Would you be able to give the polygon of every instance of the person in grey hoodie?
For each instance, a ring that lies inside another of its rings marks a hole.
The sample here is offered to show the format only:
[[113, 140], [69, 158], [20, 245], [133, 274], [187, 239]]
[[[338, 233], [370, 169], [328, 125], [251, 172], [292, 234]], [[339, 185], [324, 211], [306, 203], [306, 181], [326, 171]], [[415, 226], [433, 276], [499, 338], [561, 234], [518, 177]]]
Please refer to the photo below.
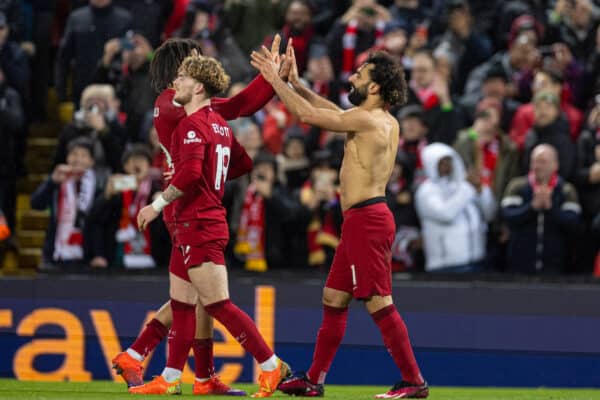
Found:
[[427, 178], [417, 190], [415, 203], [422, 227], [426, 262], [425, 271], [430, 272], [474, 272], [482, 269], [485, 256], [487, 223], [494, 219], [497, 208], [496, 201], [491, 188], [484, 186], [476, 187], [469, 182], [466, 177], [464, 164], [454, 149], [444, 144], [435, 143], [425, 147], [423, 151], [423, 161], [425, 172]]

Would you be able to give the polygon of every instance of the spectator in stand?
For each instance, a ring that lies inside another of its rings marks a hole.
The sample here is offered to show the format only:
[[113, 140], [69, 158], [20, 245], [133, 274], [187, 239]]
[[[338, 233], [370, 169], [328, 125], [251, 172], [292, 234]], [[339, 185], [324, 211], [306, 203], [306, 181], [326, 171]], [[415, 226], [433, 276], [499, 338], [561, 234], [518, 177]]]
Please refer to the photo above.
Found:
[[[293, 39], [293, 46], [297, 63], [298, 72], [301, 77], [306, 70], [312, 45], [320, 43], [320, 41], [314, 30], [312, 23], [312, 8], [308, 0], [294, 0], [288, 3], [285, 13], [285, 24], [279, 33], [281, 37], [281, 44], [280, 53], [284, 54], [289, 38]], [[274, 35], [270, 35], [263, 44], [268, 47], [272, 41]]]
[[50, 209], [50, 221], [46, 234], [43, 250], [43, 257], [41, 269], [54, 269], [58, 267], [81, 267], [87, 263], [89, 252], [84, 246], [87, 226], [86, 220], [94, 201], [100, 192], [101, 187], [98, 183], [94, 170], [93, 143], [89, 138], [81, 137], [75, 139], [68, 144], [67, 151], [66, 164], [57, 165], [47, 180], [42, 183], [31, 196], [31, 208], [38, 210]]
[[254, 166], [251, 176], [250, 184], [245, 194], [234, 252], [244, 260], [244, 268], [249, 271], [262, 272], [268, 270], [294, 267], [294, 263], [306, 265], [306, 252], [296, 254], [290, 251], [290, 240], [299, 236], [286, 233], [286, 228], [304, 226], [298, 222], [303, 216], [303, 209], [299, 202], [291, 197], [285, 188], [277, 182], [277, 163], [274, 156], [268, 153], [259, 153], [254, 159]]
[[440, 272], [457, 273], [481, 271], [484, 267], [486, 253], [487, 224], [494, 219], [497, 207], [493, 193], [489, 186], [484, 186], [479, 182], [467, 180], [462, 160], [453, 148], [441, 143], [434, 143], [426, 147], [423, 152], [423, 162], [427, 178], [416, 191], [415, 203], [422, 227], [426, 264], [424, 269], [428, 272]]
[[292, 126], [286, 132], [283, 147], [283, 153], [276, 155], [278, 163], [279, 181], [292, 192], [298, 190], [306, 181], [310, 174], [310, 161], [306, 154], [305, 135], [303, 129], [297, 126]]
[[428, 135], [429, 131], [422, 108], [415, 104], [404, 106], [396, 116], [400, 124], [400, 130], [401, 134], [398, 151], [402, 158], [407, 160], [412, 169], [404, 170], [402, 175], [411, 177], [409, 187], [412, 188], [413, 182], [417, 187], [425, 178], [425, 174], [423, 168], [422, 153], [428, 142]]
[[[229, 259], [234, 260], [231, 256], [233, 251], [232, 247], [236, 240], [246, 193], [250, 182], [250, 176], [246, 175], [233, 180], [226, 181], [225, 191], [223, 199], [223, 203], [227, 211], [228, 225], [230, 232], [229, 250], [228, 248]], [[239, 143], [244, 147], [248, 155], [253, 159], [258, 155], [263, 148], [263, 142], [261, 132], [259, 126], [250, 118], [239, 118], [230, 122], [230, 126]]]
[[265, 107], [266, 115], [263, 126], [263, 137], [265, 148], [273, 154], [277, 154], [281, 153], [284, 139], [284, 135], [287, 130], [296, 125], [306, 132], [310, 128], [307, 124], [302, 124], [299, 119], [288, 111], [284, 104], [280, 100], [275, 98], [268, 102]]
[[151, 46], [155, 48], [159, 46], [161, 41], [161, 36], [165, 28], [168, 18], [172, 14], [174, 7], [174, 0], [115, 0], [115, 5], [123, 8], [129, 11], [132, 16], [138, 16], [132, 19], [132, 29], [137, 32], [148, 40]]
[[499, 126], [503, 106], [494, 98], [485, 98], [478, 104], [474, 124], [470, 127], [460, 132], [454, 146], [464, 162], [468, 173], [481, 180], [481, 185], [490, 187], [496, 199], [500, 200], [509, 182], [519, 174], [519, 154], [515, 145], [501, 130]]
[[[490, 187], [494, 194], [495, 199], [499, 202], [509, 182], [519, 174], [519, 153], [516, 146], [500, 128], [498, 123], [501, 119], [502, 105], [496, 98], [485, 98], [478, 104], [474, 122], [472, 126], [460, 132], [454, 147], [464, 161], [472, 182]], [[507, 229], [496, 216], [490, 225], [488, 233], [488, 242], [486, 260], [487, 267], [492, 270], [503, 270], [505, 265], [504, 257], [508, 238]]]
[[[580, 133], [583, 120], [583, 116], [582, 112], [573, 106], [563, 94], [563, 81], [561, 73], [557, 70], [551, 67], [547, 67], [536, 72], [532, 87], [534, 98], [538, 93], [545, 92], [551, 93], [560, 99], [560, 110], [565, 116], [568, 123], [568, 131], [573, 142], [575, 142]], [[535, 118], [535, 107], [533, 101], [519, 107], [514, 117], [509, 136], [517, 145], [520, 150], [524, 148], [526, 136], [529, 130], [533, 127]]]
[[341, 233], [342, 215], [341, 207], [337, 193], [339, 181], [337, 168], [333, 164], [331, 152], [323, 150], [313, 154], [313, 165], [309, 179], [305, 182], [300, 191], [300, 201], [309, 216], [305, 232], [308, 254], [308, 264], [312, 267], [328, 268], [332, 263], [335, 251], [339, 243]]
[[112, 84], [120, 101], [120, 108], [126, 115], [125, 126], [127, 130], [127, 139], [131, 142], [142, 142], [144, 138], [141, 131], [144, 117], [148, 111], [153, 109], [154, 102], [156, 95], [150, 83], [149, 76], [150, 61], [153, 53], [153, 49], [147, 39], [143, 36], [130, 31], [125, 38], [115, 38], [108, 41], [104, 47], [104, 53], [98, 64], [94, 79], [96, 83]]
[[595, 37], [595, 46], [588, 59], [586, 67], [586, 74], [585, 78], [587, 91], [584, 95], [586, 102], [595, 93], [600, 93], [600, 24], [596, 30]]
[[422, 240], [420, 230], [420, 224], [414, 202], [414, 175], [416, 168], [415, 159], [399, 149], [393, 170], [386, 188], [386, 195], [387, 203], [394, 217], [396, 228], [396, 233], [392, 248], [392, 271], [397, 272], [411, 270], [422, 269], [423, 265]]
[[160, 190], [160, 176], [151, 170], [152, 157], [150, 151], [145, 145], [135, 144], [123, 154], [123, 167], [125, 174], [114, 174], [109, 179], [103, 195], [96, 200], [87, 221], [89, 225], [88, 234], [90, 253], [90, 267], [95, 268], [120, 267], [127, 269], [140, 269], [153, 268], [159, 265], [167, 265], [170, 252], [168, 234], [162, 220], [158, 219], [150, 224], [150, 229], [140, 233], [136, 225], [136, 217], [141, 208], [151, 203], [155, 194]]
[[338, 100], [335, 95], [338, 91], [337, 87], [338, 83], [335, 79], [332, 62], [329, 56], [327, 47], [323, 44], [312, 44], [308, 58], [307, 69], [304, 75], [304, 77], [308, 82], [314, 92], [335, 102]]
[[179, 37], [190, 38], [198, 41], [204, 55], [211, 56], [219, 59], [224, 68], [231, 77], [232, 81], [237, 82], [244, 81], [251, 77], [253, 72], [247, 60], [247, 54], [242, 51], [230, 31], [228, 25], [222, 23], [218, 13], [218, 6], [216, 2], [207, 0], [192, 0], [187, 7], [182, 27], [176, 34]]
[[560, 108], [559, 98], [554, 92], [544, 91], [539, 91], [534, 98], [534, 123], [532, 128], [528, 132], [525, 140], [525, 144], [523, 162], [523, 171], [527, 171], [529, 167], [531, 152], [538, 145], [544, 143], [552, 145], [557, 150], [559, 159], [559, 175], [566, 180], [570, 180], [575, 172], [576, 162], [576, 147], [569, 135], [569, 127], [568, 122], [562, 114]]
[[469, 73], [480, 64], [488, 59], [492, 54], [492, 46], [490, 41], [483, 33], [473, 30], [473, 19], [468, 2], [465, 0], [451, 0], [447, 4], [448, 27], [436, 44], [434, 54], [441, 54], [449, 60], [452, 75], [451, 84], [451, 93], [462, 94]]
[[482, 99], [487, 98], [494, 98], [502, 105], [502, 109], [500, 125], [500, 129], [505, 133], [510, 131], [514, 115], [521, 104], [513, 99], [507, 96], [508, 90], [508, 78], [504, 70], [499, 64], [489, 69], [484, 78], [481, 92], [463, 96], [461, 100], [461, 106], [465, 113], [465, 117], [470, 121], [465, 125], [470, 125], [474, 119], [477, 106]]
[[0, 12], [6, 16], [11, 34], [11, 40], [19, 42], [23, 39], [25, 27], [25, 22], [22, 13], [22, 5], [20, 0], [3, 0], [0, 4]]
[[[56, 59], [55, 83], [59, 101], [64, 102], [72, 101], [78, 106], [81, 94], [86, 86], [92, 83], [97, 61], [102, 57], [105, 43], [110, 39], [124, 37], [127, 31], [131, 28], [132, 18], [129, 12], [112, 4], [112, 0], [89, 0], [89, 5], [75, 10], [69, 15]], [[67, 95], [68, 84], [67, 79], [71, 74], [73, 78], [72, 83], [72, 96]], [[67, 110], [70, 106], [62, 105], [63, 110]]]
[[[26, 142], [28, 131], [28, 122], [31, 116], [30, 86], [30, 68], [28, 56], [20, 47], [18, 43], [9, 38], [10, 32], [9, 23], [4, 13], [0, 12], [0, 72], [3, 76], [3, 81], [5, 80], [18, 94], [23, 108], [24, 118], [19, 126], [19, 131], [14, 134], [15, 141], [13, 151], [17, 154], [25, 155], [26, 150]], [[24, 162], [24, 157], [17, 157], [15, 160], [17, 168], [16, 175], [25, 175]], [[13, 210], [9, 208], [6, 212], [12, 217]]]
[[575, 58], [580, 61], [585, 61], [589, 55], [593, 52], [595, 44], [595, 34], [598, 24], [598, 18], [594, 13], [593, 6], [590, 0], [557, 0], [553, 9], [550, 13], [548, 39], [551, 43], [562, 42], [566, 44], [571, 50]]
[[17, 190], [16, 186], [17, 178], [17, 158], [24, 158], [22, 153], [17, 153], [16, 148], [18, 141], [18, 136], [22, 131], [25, 121], [24, 112], [20, 97], [17, 91], [9, 85], [0, 67], [0, 143], [3, 143], [0, 147], [0, 210], [2, 210], [7, 221], [10, 229], [15, 230], [16, 204]]
[[235, 42], [240, 46], [244, 54], [248, 54], [260, 44], [266, 36], [276, 31], [276, 27], [280, 25], [286, 3], [278, 0], [249, 0], [245, 1], [233, 0], [224, 0], [224, 9], [225, 23], [231, 30], [235, 38]]
[[382, 41], [380, 43], [361, 53], [356, 59], [355, 66], [357, 68], [365, 62], [369, 56], [370, 53], [377, 51], [384, 51], [392, 56], [401, 64], [406, 64], [409, 62], [403, 59], [408, 46], [408, 41], [412, 33], [410, 29], [410, 25], [405, 21], [401, 20], [391, 20], [385, 24]]
[[579, 256], [578, 271], [587, 273], [591, 272], [594, 259], [600, 250], [600, 236], [597, 231], [600, 226], [600, 105], [600, 98], [599, 100], [588, 116], [586, 127], [578, 139], [577, 148], [577, 168], [575, 181], [581, 201], [583, 220], [585, 224], [584, 229], [584, 234], [578, 242], [577, 252]]
[[509, 97], [521, 102], [525, 102], [529, 100], [531, 83], [533, 78], [533, 72], [539, 62], [540, 57], [539, 52], [536, 47], [539, 39], [535, 30], [528, 30], [520, 33], [513, 41], [509, 43], [508, 51], [502, 51], [495, 54], [487, 61], [476, 68], [470, 73], [465, 86], [465, 95], [475, 95], [481, 91], [484, 79], [489, 69], [496, 66], [500, 66], [504, 71], [506, 76], [509, 77], [508, 92]]
[[5, 14], [0, 11], [0, 65], [7, 80], [10, 84], [19, 94], [22, 100], [29, 100], [30, 69], [29, 59], [18, 43], [10, 39], [10, 30], [8, 21]]
[[82, 136], [92, 138], [94, 145], [93, 153], [96, 167], [116, 171], [120, 169], [121, 163], [121, 157], [126, 139], [126, 131], [118, 119], [118, 104], [112, 85], [90, 85], [83, 91], [81, 102], [82, 107], [74, 116], [74, 120], [65, 127], [59, 136], [54, 162], [54, 166], [66, 162], [68, 143], [75, 138]]
[[[379, 44], [383, 36], [385, 23], [391, 20], [390, 12], [374, 0], [354, 0], [352, 5], [341, 18], [337, 20], [326, 39], [330, 57], [333, 63], [334, 71], [341, 85], [346, 85], [348, 79], [354, 70], [355, 60], [358, 55], [375, 44]], [[342, 89], [339, 101], [344, 108], [352, 106], [347, 99], [348, 90]]]
[[573, 234], [580, 220], [581, 208], [578, 202], [575, 188], [558, 174], [559, 160], [556, 149], [549, 145], [545, 144], [536, 147], [533, 151], [528, 175], [511, 180], [502, 201], [502, 215], [510, 230], [510, 238], [507, 257], [507, 271], [528, 274], [557, 274], [565, 271], [570, 262], [569, 239]]
[[411, 26], [411, 30], [416, 30], [418, 26], [425, 28], [429, 26], [431, 22], [430, 20], [433, 14], [431, 10], [426, 7], [425, 1], [417, 0], [394, 0], [389, 9], [393, 19], [396, 20], [403, 20], [408, 22]]
[[429, 129], [428, 143], [439, 142], [451, 145], [454, 141], [458, 131], [461, 127], [461, 119], [458, 108], [458, 102], [456, 108], [450, 95], [449, 88], [449, 83], [437, 68], [437, 63], [430, 51], [420, 50], [413, 55], [412, 62], [412, 74], [409, 83], [408, 104], [418, 104], [423, 108], [424, 118]]

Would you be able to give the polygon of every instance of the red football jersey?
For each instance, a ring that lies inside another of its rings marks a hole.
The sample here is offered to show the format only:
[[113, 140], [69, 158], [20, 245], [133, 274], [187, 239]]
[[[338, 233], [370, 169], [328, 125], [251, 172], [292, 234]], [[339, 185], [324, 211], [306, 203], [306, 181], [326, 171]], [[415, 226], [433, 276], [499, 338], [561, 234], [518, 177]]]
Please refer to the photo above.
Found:
[[[175, 201], [173, 213], [177, 228], [178, 244], [193, 244], [203, 243], [211, 240], [228, 239], [228, 230], [226, 218], [226, 211], [222, 203], [226, 180], [231, 160], [240, 160], [248, 157], [243, 147], [238, 143], [226, 121], [210, 106], [205, 106], [182, 120], [178, 125], [172, 137], [171, 146], [175, 175], [171, 183], [183, 191], [184, 195]], [[190, 171], [190, 167], [199, 170]]]
[[[247, 116], [251, 115], [264, 106], [274, 94], [272, 87], [266, 82], [262, 76], [258, 75], [243, 91], [231, 98], [211, 98], [211, 105], [213, 110], [221, 115], [226, 119], [235, 119], [241, 116]], [[154, 110], [154, 123], [162, 150], [165, 156], [169, 168], [173, 168], [171, 146], [172, 136], [176, 126], [186, 115], [184, 108], [173, 100], [176, 91], [171, 88], [167, 88], [156, 98]], [[239, 159], [234, 158], [234, 164], [230, 167], [231, 176], [235, 178], [248, 172], [251, 168], [251, 162], [248, 166], [248, 160], [243, 157]], [[174, 222], [173, 205], [169, 205], [162, 210], [165, 223]]]

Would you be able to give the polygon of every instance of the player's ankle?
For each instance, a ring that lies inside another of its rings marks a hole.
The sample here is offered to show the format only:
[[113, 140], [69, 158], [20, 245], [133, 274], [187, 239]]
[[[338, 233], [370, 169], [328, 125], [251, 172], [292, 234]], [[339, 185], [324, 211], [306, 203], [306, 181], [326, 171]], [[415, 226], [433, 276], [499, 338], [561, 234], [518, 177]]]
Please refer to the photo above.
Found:
[[260, 368], [264, 371], [269, 372], [274, 371], [278, 366], [278, 359], [277, 357], [274, 353], [270, 358], [260, 364]]
[[171, 383], [175, 382], [181, 378], [182, 372], [181, 370], [173, 369], [175, 368], [166, 367], [163, 371], [161, 375], [165, 380], [166, 382]]
[[134, 350], [130, 348], [129, 347], [126, 351], [126, 353], [130, 355], [131, 357], [140, 362], [143, 362], [144, 358], [141, 354]]

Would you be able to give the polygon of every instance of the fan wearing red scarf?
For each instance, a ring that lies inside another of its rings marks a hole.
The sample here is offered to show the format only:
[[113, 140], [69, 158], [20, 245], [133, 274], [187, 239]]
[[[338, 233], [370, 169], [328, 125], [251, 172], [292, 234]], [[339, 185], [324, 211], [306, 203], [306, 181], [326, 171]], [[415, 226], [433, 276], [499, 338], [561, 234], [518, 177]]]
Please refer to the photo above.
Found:
[[[173, 166], [171, 143], [172, 134], [176, 126], [185, 116], [185, 109], [174, 100], [175, 91], [171, 85], [177, 75], [177, 71], [182, 60], [194, 51], [201, 52], [197, 42], [190, 39], [170, 39], [158, 48], [154, 56], [150, 69], [151, 80], [154, 87], [160, 94], [155, 102], [154, 121], [160, 146], [163, 151], [167, 165], [166, 169], [171, 170]], [[186, 307], [168, 300], [158, 311], [130, 347], [113, 359], [113, 365], [130, 387], [143, 384], [142, 362], [168, 334], [173, 318], [173, 307], [182, 309], [186, 313], [193, 311], [193, 307]], [[194, 385], [194, 394], [211, 394], [244, 395], [243, 391], [232, 389], [220, 381], [214, 370], [212, 330], [212, 321], [200, 306], [196, 308], [196, 337], [193, 343], [196, 379]], [[226, 119], [235, 119], [241, 116], [249, 116], [264, 106], [272, 97], [274, 92], [261, 76], [257, 76], [244, 90], [230, 99], [211, 97], [211, 107]], [[169, 270], [172, 275], [184, 281], [189, 281], [181, 252], [174, 247], [171, 254]], [[173, 206], [163, 209], [163, 218], [173, 238], [174, 216]], [[229, 178], [242, 175], [245, 169], [235, 172], [233, 164], [228, 173]], [[275, 37], [273, 44], [273, 49], [279, 48], [280, 37]], [[272, 54], [278, 54], [276, 49]]]

